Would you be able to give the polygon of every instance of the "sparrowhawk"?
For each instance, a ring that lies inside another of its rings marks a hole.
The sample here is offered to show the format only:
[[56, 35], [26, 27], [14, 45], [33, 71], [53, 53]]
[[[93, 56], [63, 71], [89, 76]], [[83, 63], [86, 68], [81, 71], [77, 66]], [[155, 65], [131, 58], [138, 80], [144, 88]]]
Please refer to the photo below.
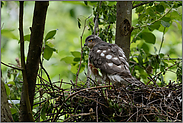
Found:
[[101, 38], [95, 35], [90, 35], [85, 39], [85, 43], [84, 46], [88, 46], [90, 48], [89, 57], [89, 68], [93, 75], [100, 76], [98, 73], [97, 68], [100, 69], [101, 74], [102, 72], [102, 76], [101, 78], [105, 81], [110, 80], [113, 84], [118, 86], [119, 84], [127, 86], [129, 84], [140, 86], [144, 86], [144, 83], [143, 83], [132, 76], [129, 69], [129, 65], [126, 58], [125, 54], [121, 48], [117, 45], [116, 44], [112, 44], [102, 41]]

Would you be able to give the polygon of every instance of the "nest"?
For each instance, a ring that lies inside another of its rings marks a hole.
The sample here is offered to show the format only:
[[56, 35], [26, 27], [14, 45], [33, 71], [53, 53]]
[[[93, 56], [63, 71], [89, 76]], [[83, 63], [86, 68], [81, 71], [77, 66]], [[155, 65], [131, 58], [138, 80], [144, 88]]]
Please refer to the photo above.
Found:
[[[148, 85], [146, 89], [142, 88], [133, 86], [115, 88], [111, 85], [98, 86], [87, 88], [86, 84], [81, 85], [76, 87], [72, 81], [71, 82], [72, 84], [68, 90], [62, 88], [63, 81], [53, 83], [53, 85], [49, 85], [51, 84], [45, 80], [38, 89], [39, 95], [41, 95], [36, 98], [41, 98], [43, 101], [34, 104], [39, 109], [34, 115], [36, 122], [41, 117], [44, 121], [77, 122], [139, 122], [182, 122], [182, 84], [176, 84], [170, 81], [168, 85], [164, 87], [156, 87], [152, 85]], [[47, 93], [47, 98], [44, 98], [43, 94]], [[64, 84], [69, 84], [68, 82]], [[60, 86], [57, 84], [60, 83]]]

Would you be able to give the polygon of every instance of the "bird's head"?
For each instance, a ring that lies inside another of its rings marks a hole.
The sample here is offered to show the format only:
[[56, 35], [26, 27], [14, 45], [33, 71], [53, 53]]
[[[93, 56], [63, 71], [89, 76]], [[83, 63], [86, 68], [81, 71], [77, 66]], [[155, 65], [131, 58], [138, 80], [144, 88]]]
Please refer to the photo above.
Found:
[[98, 43], [102, 41], [101, 38], [96, 35], [92, 35], [88, 36], [85, 40], [85, 42], [84, 46], [87, 46], [91, 49]]

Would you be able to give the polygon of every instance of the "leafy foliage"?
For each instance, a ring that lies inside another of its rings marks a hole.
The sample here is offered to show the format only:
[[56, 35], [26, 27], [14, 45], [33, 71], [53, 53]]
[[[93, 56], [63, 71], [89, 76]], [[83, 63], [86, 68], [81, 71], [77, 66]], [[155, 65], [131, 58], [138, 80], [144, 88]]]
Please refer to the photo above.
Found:
[[[130, 69], [133, 76], [144, 81], [144, 83], [148, 83], [150, 79], [154, 81], [159, 81], [158, 86], [163, 86], [167, 85], [168, 81], [165, 81], [165, 76], [170, 72], [176, 76], [175, 80], [178, 84], [182, 82], [182, 59], [176, 57], [182, 57], [174, 50], [178, 47], [174, 47], [179, 43], [168, 44], [168, 52], [163, 52], [163, 47], [166, 42], [166, 38], [163, 37], [168, 34], [170, 29], [176, 32], [182, 30], [182, 14], [178, 10], [182, 5], [182, 1], [152, 1], [146, 4], [133, 8], [133, 16], [135, 16], [132, 21], [133, 30], [131, 34], [131, 40]], [[54, 57], [54, 52], [59, 54], [64, 54], [66, 57], [61, 57], [60, 61], [64, 61], [65, 65], [66, 66], [70, 65], [70, 67], [60, 68], [62, 71], [61, 75], [66, 77], [70, 79], [74, 79], [77, 72], [80, 64], [81, 54], [78, 44], [76, 49], [75, 45], [72, 47], [67, 47], [66, 43], [71, 44], [71, 39], [69, 34], [63, 33], [64, 31], [58, 33], [63, 37], [57, 38], [58, 34], [57, 30], [50, 30], [44, 37], [44, 43], [42, 49], [42, 53], [43, 59], [46, 59], [49, 63]], [[87, 20], [87, 34], [93, 34], [94, 23], [96, 18], [97, 14], [99, 15], [98, 21], [99, 25], [97, 32], [102, 39], [107, 42], [113, 43], [115, 39], [115, 35], [116, 13], [116, 1], [83, 1], [78, 2], [69, 2], [75, 6], [79, 6], [80, 5], [93, 10], [92, 16]], [[41, 94], [45, 92], [43, 92], [40, 84], [45, 76], [43, 73], [43, 78], [39, 78], [39, 80], [36, 91], [39, 92], [36, 97], [42, 96], [45, 100], [40, 106], [40, 101], [36, 99], [33, 111], [36, 121], [46, 121], [49, 117], [47, 114], [55, 112], [52, 110], [54, 105], [52, 98], [54, 98], [54, 94]], [[22, 81], [22, 77], [21, 73], [16, 70], [12, 69], [8, 69], [7, 73], [8, 79], [12, 79], [5, 84], [6, 89], [9, 99], [14, 100], [20, 100], [21, 94]], [[2, 52], [4, 53], [5, 48], [3, 46], [11, 39], [15, 39], [18, 43], [19, 38], [17, 36], [14, 32], [18, 30], [10, 28], [3, 28], [1, 31], [3, 41]], [[79, 31], [77, 30], [76, 32], [82, 32], [83, 27], [82, 16], [77, 17], [78, 12], [75, 12], [75, 8], [69, 7], [68, 3], [66, 13], [73, 19], [75, 19], [75, 23], [78, 27]], [[84, 47], [82, 49], [83, 53], [82, 57], [81, 66], [79, 73], [83, 74], [84, 70], [87, 66], [89, 49]], [[19, 104], [12, 103], [11, 110], [15, 121], [18, 121], [18, 114]], [[68, 29], [67, 28], [69, 24], [72, 28], [71, 20], [66, 24], [65, 23], [65, 19], [61, 18], [59, 22], [63, 19], [64, 21], [60, 22], [66, 25], [61, 27], [68, 31], [66, 32], [75, 35], [74, 28]], [[56, 40], [60, 41], [64, 41], [60, 47], [64, 50], [60, 52], [57, 50], [58, 46], [54, 44]], [[23, 39], [29, 43], [30, 39], [30, 34], [26, 34]], [[123, 108], [116, 107], [118, 106], [110, 102], [112, 107], [118, 108], [120, 113]], [[139, 5], [142, 1], [134, 1], [133, 6]], [[1, 1], [1, 7], [6, 7], [6, 3]], [[63, 89], [61, 93], [57, 94], [57, 96], [65, 93]], [[47, 25], [50, 26], [49, 30], [53, 28], [51, 23]], [[50, 77], [55, 79], [54, 77], [59, 75], [58, 74]], [[161, 36], [157, 35], [156, 31], [161, 34]], [[87, 77], [80, 77], [84, 80]], [[46, 89], [50, 89], [50, 85], [46, 84], [49, 85]], [[67, 1], [62, 4], [66, 5]], [[68, 72], [72, 72], [72, 74], [68, 74]], [[58, 82], [62, 84], [62, 80]], [[65, 119], [69, 116], [65, 115]], [[162, 43], [162, 47], [158, 48], [159, 47]], [[56, 102], [59, 102], [58, 99], [56, 99]], [[86, 37], [84, 34], [83, 39]], [[174, 39], [177, 39], [176, 35]], [[72, 111], [74, 109], [68, 109]], [[115, 121], [112, 118], [111, 121]], [[69, 51], [64, 51], [65, 49]], [[57, 67], [58, 63], [55, 66]], [[80, 86], [80, 83], [77, 85]], [[67, 105], [69, 105], [67, 101]], [[40, 110], [40, 114], [38, 113]], [[69, 53], [67, 52], [72, 51]]]
[[[146, 84], [150, 80], [146, 77], [152, 78], [158, 71], [163, 73], [157, 78], [162, 86], [167, 83], [164, 80], [164, 76], [167, 71], [165, 69], [173, 64], [177, 63], [166, 60], [168, 55], [168, 58], [170, 54], [161, 53], [161, 48], [163, 44], [164, 40], [164, 36], [167, 32], [174, 22], [179, 22], [182, 16], [178, 11], [177, 8], [181, 6], [182, 2], [180, 1], [176, 1], [172, 2], [168, 1], [153, 1], [143, 5], [139, 5], [144, 2], [137, 1], [133, 1], [133, 6], [138, 6], [134, 8], [135, 12], [139, 17], [131, 23], [135, 26], [133, 26], [133, 30], [131, 35], [132, 39], [132, 43], [135, 43], [138, 48], [132, 47], [131, 50], [130, 62], [132, 74], [138, 78], [142, 78]], [[115, 35], [114, 30], [116, 19], [116, 2], [111, 2], [106, 1], [102, 2], [87, 2], [87, 6], [93, 5], [93, 13], [94, 17], [88, 21], [89, 30], [93, 33], [94, 23], [95, 18], [99, 13], [99, 20], [98, 18], [99, 25], [98, 34], [104, 41], [112, 43], [114, 40]], [[163, 33], [159, 51], [158, 53], [155, 45], [157, 45], [157, 36], [153, 32], [157, 30]], [[150, 46], [154, 47], [155, 49], [154, 53], [152, 53], [152, 49]], [[178, 27], [178, 25], [180, 24], [176, 23]], [[178, 77], [178, 74], [175, 75]]]

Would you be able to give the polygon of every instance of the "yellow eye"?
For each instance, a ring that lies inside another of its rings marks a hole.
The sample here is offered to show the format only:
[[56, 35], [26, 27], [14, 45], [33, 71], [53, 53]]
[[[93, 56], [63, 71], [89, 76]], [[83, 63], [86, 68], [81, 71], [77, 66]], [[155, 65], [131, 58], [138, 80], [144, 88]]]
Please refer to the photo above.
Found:
[[92, 42], [92, 40], [89, 40], [89, 42]]

